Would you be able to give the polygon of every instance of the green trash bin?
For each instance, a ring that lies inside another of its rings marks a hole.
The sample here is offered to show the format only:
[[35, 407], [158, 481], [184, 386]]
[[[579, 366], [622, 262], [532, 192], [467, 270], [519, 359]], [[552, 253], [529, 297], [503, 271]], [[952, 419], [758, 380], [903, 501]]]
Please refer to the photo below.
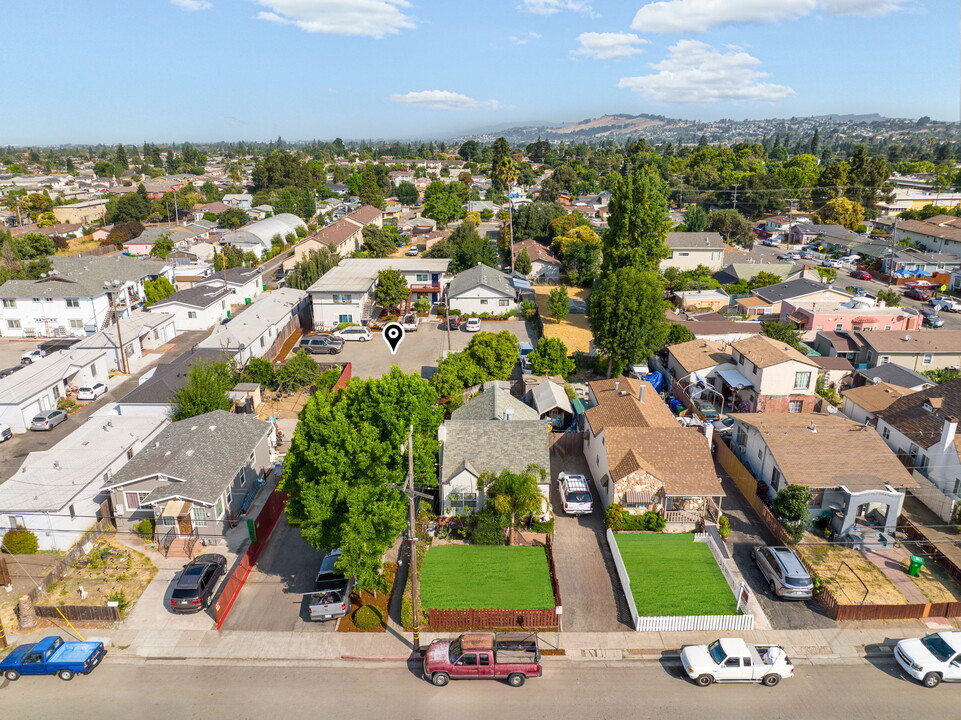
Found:
[[909, 575], [915, 577], [919, 576], [921, 570], [924, 565], [924, 559], [920, 557], [912, 555], [910, 558], [910, 562], [908, 572]]

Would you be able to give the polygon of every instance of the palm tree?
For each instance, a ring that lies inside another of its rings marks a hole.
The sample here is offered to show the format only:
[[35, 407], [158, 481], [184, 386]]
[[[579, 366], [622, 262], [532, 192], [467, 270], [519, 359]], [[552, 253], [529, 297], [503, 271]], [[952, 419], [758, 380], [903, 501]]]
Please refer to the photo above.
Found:
[[537, 464], [530, 464], [521, 474], [505, 470], [498, 474], [486, 473], [480, 478], [490, 501], [498, 512], [510, 516], [510, 529], [516, 529], [524, 518], [539, 511], [542, 501], [542, 496], [538, 487], [539, 482], [545, 482], [546, 471]]

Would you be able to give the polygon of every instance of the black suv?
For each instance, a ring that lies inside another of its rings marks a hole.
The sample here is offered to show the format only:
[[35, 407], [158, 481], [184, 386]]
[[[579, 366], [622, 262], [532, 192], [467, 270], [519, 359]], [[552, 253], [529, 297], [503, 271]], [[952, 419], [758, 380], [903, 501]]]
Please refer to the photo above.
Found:
[[170, 600], [170, 611], [177, 613], [189, 613], [198, 612], [208, 607], [216, 585], [225, 572], [227, 561], [224, 556], [217, 554], [204, 554], [195, 558], [185, 566], [173, 590]]

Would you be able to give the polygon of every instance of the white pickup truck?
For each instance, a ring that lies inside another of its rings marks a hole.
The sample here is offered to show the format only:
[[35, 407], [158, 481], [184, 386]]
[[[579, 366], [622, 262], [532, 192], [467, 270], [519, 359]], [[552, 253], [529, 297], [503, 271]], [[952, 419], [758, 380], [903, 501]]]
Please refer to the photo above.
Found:
[[937, 310], [952, 312], [961, 312], [961, 302], [953, 298], [946, 296], [938, 296], [940, 297], [930, 299], [929, 304]]
[[931, 634], [921, 638], [904, 639], [896, 644], [894, 654], [896, 660], [906, 673], [918, 680], [926, 687], [933, 688], [943, 682], [961, 682], [961, 631], [949, 631]]
[[685, 672], [698, 686], [707, 687], [714, 683], [760, 683], [769, 687], [776, 686], [780, 679], [794, 676], [794, 667], [783, 648], [776, 645], [755, 645], [738, 638], [722, 638], [708, 645], [691, 645], [682, 647], [680, 656]]

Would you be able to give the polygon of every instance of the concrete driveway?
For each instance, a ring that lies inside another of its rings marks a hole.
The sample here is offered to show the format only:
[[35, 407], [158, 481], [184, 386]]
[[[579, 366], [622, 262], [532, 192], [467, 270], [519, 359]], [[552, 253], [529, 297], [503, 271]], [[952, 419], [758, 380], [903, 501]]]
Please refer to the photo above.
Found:
[[48, 339], [44, 339], [0, 338], [0, 370], [2, 370], [16, 366], [20, 364], [22, 354], [30, 350], [34, 349]]
[[223, 626], [223, 630], [265, 631], [270, 632], [334, 632], [338, 623], [334, 621], [320, 623], [307, 620], [307, 593], [312, 592], [315, 576], [325, 554], [310, 547], [302, 538], [298, 530], [289, 526], [285, 516], [281, 515], [260, 558], [248, 578]]
[[598, 632], [631, 630], [628, 611], [605, 537], [604, 518], [602, 506], [595, 498], [594, 512], [589, 515], [574, 517], [564, 515], [556, 481], [559, 472], [579, 473], [591, 477], [581, 451], [566, 453], [559, 452], [556, 445], [551, 454], [551, 495], [555, 516], [555, 532], [553, 540], [553, 552], [563, 606], [562, 627], [565, 632]]

